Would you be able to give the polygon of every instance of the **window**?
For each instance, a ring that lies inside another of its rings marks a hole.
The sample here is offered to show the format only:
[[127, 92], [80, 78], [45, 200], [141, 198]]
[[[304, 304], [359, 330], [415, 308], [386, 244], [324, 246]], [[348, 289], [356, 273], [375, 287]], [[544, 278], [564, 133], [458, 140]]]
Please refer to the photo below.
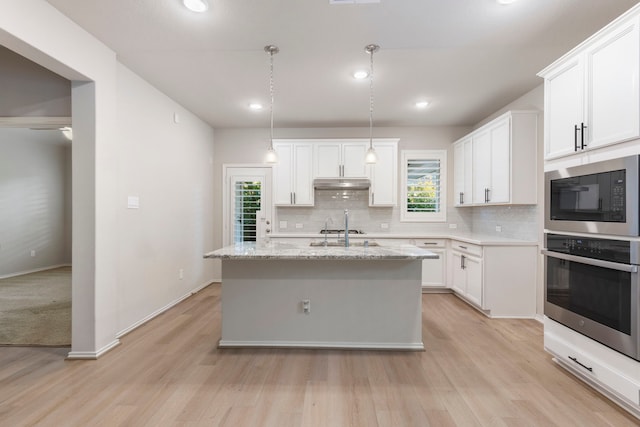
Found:
[[257, 234], [257, 216], [256, 212], [260, 210], [261, 200], [261, 183], [250, 181], [235, 181], [234, 197], [235, 203], [234, 216], [235, 216], [234, 239], [234, 243], [247, 242], [255, 242]]
[[402, 188], [401, 221], [410, 222], [446, 222], [446, 150], [407, 150], [402, 152]]

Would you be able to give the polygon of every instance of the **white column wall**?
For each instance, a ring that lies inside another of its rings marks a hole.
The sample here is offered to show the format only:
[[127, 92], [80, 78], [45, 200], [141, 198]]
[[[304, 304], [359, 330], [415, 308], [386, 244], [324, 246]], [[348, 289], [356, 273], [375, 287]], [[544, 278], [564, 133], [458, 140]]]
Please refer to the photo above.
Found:
[[[118, 77], [126, 75], [119, 66], [114, 52], [43, 0], [3, 0], [0, 16], [0, 43], [16, 52], [72, 81], [72, 110], [74, 133], [72, 160], [73, 186], [73, 297], [72, 358], [94, 358], [118, 344], [118, 335], [157, 313], [157, 306], [167, 307], [187, 288], [196, 289], [207, 275], [206, 266], [192, 256], [199, 248], [199, 242], [173, 241], [159, 248], [164, 257], [149, 265], [139, 265], [139, 258], [126, 259], [120, 254], [134, 246], [143, 253], [156, 250], [157, 241], [132, 240], [120, 226], [128, 226], [122, 212], [124, 202], [119, 191], [128, 192], [130, 181], [142, 173], [150, 180], [164, 173], [168, 165], [159, 163], [143, 163], [157, 152], [150, 148], [155, 144], [181, 143], [186, 152], [194, 148], [187, 141], [197, 140], [198, 152], [193, 156], [200, 156], [209, 143], [212, 154], [213, 131], [191, 116], [185, 124], [189, 132], [161, 134], [161, 127], [136, 126], [136, 122], [118, 123], [118, 105], [120, 92]], [[157, 283], [155, 271], [149, 279], [135, 270], [162, 269], [161, 263], [179, 251], [190, 253], [184, 267], [184, 284], [170, 286], [167, 282]], [[139, 233], [151, 235], [165, 232], [175, 236], [187, 229], [184, 216], [176, 215], [164, 224], [162, 231], [152, 223], [140, 223]], [[203, 240], [212, 239], [211, 199], [203, 196], [199, 220], [194, 220], [196, 208], [192, 208], [190, 219], [205, 236]], [[150, 150], [138, 157], [141, 167], [134, 170], [119, 168], [129, 149], [143, 143]], [[136, 100], [138, 118], [142, 124], [149, 110], [153, 110], [158, 97], [147, 92], [143, 98]], [[190, 158], [181, 163], [179, 175], [188, 177], [180, 183], [186, 188], [205, 173], [188, 174]], [[119, 291], [136, 286], [140, 279], [146, 280], [143, 289]], [[211, 184], [205, 183], [200, 190], [203, 194], [211, 194]], [[168, 197], [163, 208], [171, 209], [175, 198]], [[162, 252], [175, 242], [175, 251]], [[146, 296], [138, 301], [131, 291]], [[193, 239], [197, 231], [187, 231], [189, 238]], [[174, 188], [167, 194], [177, 194], [181, 190]], [[153, 191], [163, 191], [160, 183]], [[172, 101], [165, 99], [165, 107]], [[192, 167], [202, 171], [201, 165]]]
[[[118, 130], [120, 145], [117, 211], [120, 236], [118, 256], [119, 304], [119, 332], [126, 332], [198, 288], [212, 282], [213, 262], [203, 259], [203, 253], [211, 250], [213, 235], [213, 130], [206, 124], [147, 83], [124, 66], [118, 65]], [[139, 209], [127, 209], [127, 196], [139, 197]]]

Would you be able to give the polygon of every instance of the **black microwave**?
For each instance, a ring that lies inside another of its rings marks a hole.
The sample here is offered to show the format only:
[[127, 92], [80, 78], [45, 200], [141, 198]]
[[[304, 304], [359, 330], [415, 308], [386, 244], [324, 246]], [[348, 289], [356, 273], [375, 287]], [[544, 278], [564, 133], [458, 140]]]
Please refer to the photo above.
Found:
[[640, 155], [626, 157], [551, 171], [545, 173], [545, 226], [546, 230], [632, 236], [639, 236], [639, 169]]

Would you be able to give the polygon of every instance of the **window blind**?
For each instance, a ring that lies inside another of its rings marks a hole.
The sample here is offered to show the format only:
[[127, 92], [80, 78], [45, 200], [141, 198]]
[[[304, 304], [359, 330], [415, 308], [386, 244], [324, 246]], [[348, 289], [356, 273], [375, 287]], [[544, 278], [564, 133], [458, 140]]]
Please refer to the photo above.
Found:
[[426, 213], [440, 212], [441, 206], [440, 200], [441, 176], [441, 159], [410, 159], [407, 163], [407, 179], [406, 183], [407, 187], [407, 212]]
[[235, 183], [234, 196], [235, 203], [234, 240], [235, 243], [256, 241], [257, 233], [257, 216], [256, 212], [260, 210], [261, 206], [261, 183], [250, 181], [238, 181]]

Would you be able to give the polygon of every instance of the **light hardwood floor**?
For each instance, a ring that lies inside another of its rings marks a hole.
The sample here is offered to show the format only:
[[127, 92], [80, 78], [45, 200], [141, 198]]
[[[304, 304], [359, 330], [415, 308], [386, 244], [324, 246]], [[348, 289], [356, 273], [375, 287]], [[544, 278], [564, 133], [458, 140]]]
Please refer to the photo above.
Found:
[[403, 352], [278, 349], [216, 349], [220, 328], [220, 285], [214, 284], [121, 339], [123, 344], [96, 361], [64, 361], [68, 349], [0, 347], [0, 426], [120, 426], [334, 426], [638, 426], [637, 420], [555, 365], [542, 348], [542, 327], [537, 321], [488, 319], [450, 294], [423, 294], [423, 333], [426, 352]]

